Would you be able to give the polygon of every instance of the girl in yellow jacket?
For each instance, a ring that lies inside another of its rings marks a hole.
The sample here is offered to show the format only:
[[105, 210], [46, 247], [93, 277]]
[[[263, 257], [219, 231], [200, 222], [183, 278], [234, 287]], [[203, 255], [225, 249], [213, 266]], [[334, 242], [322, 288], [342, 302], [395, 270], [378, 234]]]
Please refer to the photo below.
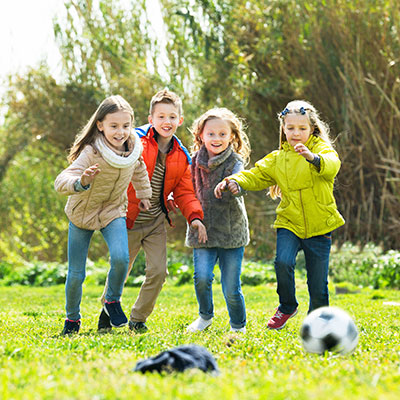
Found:
[[272, 198], [280, 197], [281, 200], [276, 211], [277, 216], [274, 225], [277, 230], [277, 240], [276, 257], [274, 262], [277, 280], [277, 291], [280, 303], [274, 315], [268, 322], [268, 329], [280, 329], [284, 327], [288, 319], [294, 316], [297, 312], [298, 303], [295, 294], [294, 269], [297, 255], [300, 250], [304, 251], [306, 263], [308, 289], [310, 298], [308, 312], [320, 307], [329, 305], [328, 282], [328, 270], [332, 231], [344, 224], [344, 220], [338, 211], [333, 194], [334, 179], [340, 168], [340, 160], [329, 139], [329, 127], [320, 118], [315, 108], [308, 102], [296, 100], [289, 103], [279, 115], [280, 125], [280, 147], [256, 163], [254, 168], [232, 175], [215, 187], [215, 197], [220, 198], [223, 190], [230, 190], [234, 195], [243, 190], [255, 191], [270, 188], [269, 192]]
[[141, 156], [143, 149], [141, 141], [132, 128], [133, 118], [133, 111], [129, 104], [120, 96], [110, 96], [102, 102], [87, 124], [76, 138], [68, 158], [71, 165], [59, 174], [55, 182], [55, 190], [69, 196], [65, 209], [69, 221], [68, 250], [68, 271], [66, 283], [66, 319], [62, 334], [78, 333], [80, 326], [80, 306], [82, 295], [82, 285], [85, 278], [85, 268], [90, 240], [95, 230], [100, 230], [109, 248], [111, 268], [108, 276], [109, 284], [103, 311], [110, 317], [112, 326], [119, 327], [126, 325], [128, 321], [121, 307], [120, 299], [128, 267], [129, 257], [126, 222], [127, 200], [127, 188], [131, 181], [135, 189], [137, 197], [141, 199], [140, 206], [144, 211], [148, 209], [152, 192], [146, 168]]

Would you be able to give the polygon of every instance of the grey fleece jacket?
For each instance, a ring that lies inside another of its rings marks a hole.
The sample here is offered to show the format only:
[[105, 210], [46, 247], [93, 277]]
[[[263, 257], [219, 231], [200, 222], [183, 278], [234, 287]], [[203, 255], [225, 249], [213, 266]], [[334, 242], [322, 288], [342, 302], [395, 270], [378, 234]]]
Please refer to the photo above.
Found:
[[197, 230], [188, 227], [186, 235], [186, 245], [190, 247], [199, 248], [212, 248], [216, 247], [225, 248], [236, 248], [247, 245], [249, 241], [248, 221], [243, 196], [233, 196], [230, 192], [224, 192], [221, 199], [217, 199], [214, 194], [214, 189], [216, 185], [226, 177], [232, 174], [243, 170], [243, 163], [239, 155], [234, 152], [230, 146], [222, 153], [209, 159], [206, 148], [202, 146], [199, 151], [193, 155], [191, 169], [193, 183], [196, 195], [202, 206], [204, 213], [204, 217], [203, 222], [207, 230], [208, 240], [205, 244], [198, 242], [198, 235]]

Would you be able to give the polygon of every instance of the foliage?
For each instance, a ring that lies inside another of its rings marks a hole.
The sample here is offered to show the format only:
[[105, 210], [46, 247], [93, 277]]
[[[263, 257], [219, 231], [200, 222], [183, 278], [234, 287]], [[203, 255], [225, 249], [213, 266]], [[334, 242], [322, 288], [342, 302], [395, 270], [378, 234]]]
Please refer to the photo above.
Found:
[[1, 284], [7, 286], [21, 285], [30, 286], [51, 286], [65, 283], [68, 268], [66, 264], [48, 263], [38, 261], [36, 262], [28, 263], [21, 267], [15, 267], [11, 269], [11, 265], [6, 263], [1, 263], [0, 266], [0, 276], [3, 274]]
[[[1, 374], [0, 397], [5, 400], [54, 399], [184, 399], [294, 399], [301, 400], [326, 398], [333, 399], [397, 399], [400, 394], [399, 350], [400, 310], [397, 291], [382, 291], [383, 298], [374, 299], [376, 291], [365, 290], [355, 295], [331, 295], [331, 303], [349, 312], [355, 320], [360, 333], [359, 343], [353, 355], [339, 356], [329, 353], [322, 356], [305, 353], [302, 349], [299, 334], [301, 324], [307, 313], [308, 295], [303, 280], [297, 293], [300, 305], [299, 312], [280, 333], [266, 329], [267, 317], [273, 313], [277, 303], [275, 286], [244, 287], [248, 323], [246, 335], [234, 335], [229, 332], [229, 319], [220, 285], [214, 286], [215, 317], [208, 331], [196, 334], [186, 334], [186, 328], [197, 316], [196, 300], [191, 286], [172, 287], [167, 284], [161, 292], [154, 311], [147, 322], [150, 332], [134, 335], [127, 328], [115, 329], [109, 334], [98, 334], [96, 330], [100, 306], [99, 297], [102, 287], [85, 285], [82, 306], [83, 315], [81, 333], [71, 337], [59, 336], [64, 322], [64, 288], [60, 286], [45, 288], [14, 287], [1, 289], [0, 330], [0, 366]], [[218, 377], [194, 370], [179, 374], [142, 374], [131, 372], [137, 362], [176, 346], [191, 343], [203, 346], [214, 355], [221, 373]], [[127, 312], [137, 296], [138, 288], [127, 288], [124, 293], [123, 308]]]
[[[67, 0], [65, 4], [65, 14], [54, 21], [54, 29], [63, 59], [63, 80], [57, 83], [44, 64], [8, 78], [7, 90], [1, 103], [6, 109], [4, 124], [0, 128], [0, 216], [3, 223], [0, 246], [0, 258], [22, 265], [27, 260], [66, 261], [66, 220], [62, 209], [64, 200], [55, 196], [51, 181], [66, 164], [66, 152], [76, 134], [105, 96], [112, 93], [121, 93], [135, 109], [137, 125], [146, 122], [150, 97], [165, 85], [178, 92], [183, 99], [186, 125], [177, 132], [189, 147], [191, 139], [187, 128], [198, 115], [213, 106], [227, 106], [246, 120], [252, 147], [253, 162], [277, 147], [278, 135], [276, 114], [293, 97], [311, 100], [330, 124], [342, 162], [335, 193], [339, 208], [348, 223], [335, 234], [338, 242], [381, 242], [385, 249], [399, 249], [400, 193], [399, 131], [400, 55], [400, 4], [392, 0], [348, 1], [244, 0], [161, 0], [163, 23], [155, 30], [146, 1], [113, 1]], [[260, 260], [272, 259], [275, 246], [275, 232], [271, 230], [276, 203], [261, 193], [248, 193], [246, 200], [251, 232], [251, 242], [246, 251], [249, 258]], [[170, 235], [170, 241], [182, 251], [186, 225], [182, 218]], [[95, 234], [90, 256], [93, 260], [106, 257], [107, 249], [99, 235]], [[43, 203], [52, 211], [45, 216]]]
[[161, 50], [157, 46], [157, 41], [151, 29], [151, 25], [147, 17], [145, 1], [122, 2], [117, 0], [111, 3], [105, 0], [94, 2], [87, 0], [70, 0], [65, 2], [66, 17], [55, 20], [54, 29], [55, 33], [63, 59], [64, 70], [69, 82], [78, 82], [82, 85], [87, 85], [106, 94], [120, 94], [131, 104], [136, 113], [138, 124], [147, 123], [147, 118], [150, 100], [154, 93], [162, 88], [165, 84], [157, 73], [159, 54]]
[[22, 151], [29, 151], [30, 144], [40, 146], [40, 139], [45, 139], [63, 151], [71, 145], [80, 127], [84, 125], [96, 108], [98, 104], [102, 99], [102, 94], [85, 84], [79, 84], [72, 82], [62, 85], [57, 83], [50, 74], [46, 65], [41, 65], [36, 69], [30, 67], [24, 75], [15, 75], [8, 78], [7, 89], [1, 104], [7, 109], [4, 118], [4, 131], [0, 138], [0, 141], [3, 145], [0, 151], [0, 181], [4, 178], [6, 171], [14, 157]]
[[[278, 133], [275, 115], [293, 98], [305, 98], [311, 101], [331, 125], [339, 153], [343, 161], [337, 187], [338, 204], [348, 222], [341, 230], [341, 241], [351, 240], [374, 241], [383, 240], [386, 247], [399, 248], [398, 233], [400, 216], [399, 167], [399, 135], [400, 71], [399, 55], [400, 47], [400, 5], [394, 1], [313, 1], [299, 2], [295, 0], [264, 1], [260, 0], [220, 1], [162, 0], [165, 21], [171, 38], [168, 49], [172, 60], [170, 74], [179, 71], [189, 80], [199, 82], [197, 96], [203, 110], [214, 105], [225, 105], [247, 118], [254, 160], [277, 147]], [[182, 65], [182, 60], [190, 60], [189, 66]]]
[[40, 143], [40, 147], [32, 146], [25, 152], [19, 154], [13, 162], [13, 167], [8, 170], [6, 178], [0, 188], [0, 210], [3, 226], [7, 228], [0, 231], [0, 252], [2, 259], [14, 264], [21, 264], [26, 260], [49, 259], [56, 260], [61, 258], [66, 249], [60, 246], [60, 237], [66, 233], [67, 227], [67, 222], [66, 218], [59, 219], [63, 212], [63, 205], [53, 188], [54, 179], [61, 167], [62, 161], [53, 147], [44, 141]]
[[274, 266], [272, 263], [268, 264], [264, 264], [255, 262], [244, 262], [242, 268], [241, 280], [243, 285], [247, 285], [254, 286], [263, 284], [268, 283], [276, 282], [276, 278]]
[[362, 249], [356, 246], [346, 243], [339, 250], [332, 253], [330, 269], [330, 274], [335, 282], [349, 282], [360, 287], [385, 288], [400, 288], [400, 253], [392, 250], [383, 253], [381, 248], [372, 244], [367, 245]]
[[[353, 292], [362, 287], [381, 289], [389, 288], [400, 289], [400, 252], [390, 251], [383, 253], [381, 248], [370, 243], [362, 249], [347, 242], [340, 249], [334, 248], [331, 255], [330, 270], [330, 279], [340, 291]], [[65, 282], [67, 267], [67, 263], [46, 263], [39, 261], [32, 261], [15, 266], [9, 262], [0, 262], [0, 284], [5, 286], [17, 284], [21, 285], [42, 286], [56, 285]], [[178, 286], [193, 282], [194, 266], [190, 255], [176, 251], [168, 251], [168, 283]], [[273, 262], [266, 263], [244, 260], [242, 267], [241, 280], [244, 286], [254, 286], [276, 282], [275, 272]], [[95, 261], [88, 259], [86, 282], [90, 284], [104, 285], [109, 268], [109, 261], [105, 257]], [[130, 287], [138, 287], [143, 283], [145, 272], [145, 256], [142, 250], [138, 255], [125, 286]], [[301, 251], [297, 259], [296, 272], [296, 277], [303, 280], [306, 275], [304, 255]], [[217, 264], [214, 270], [215, 282], [220, 283], [220, 272]]]

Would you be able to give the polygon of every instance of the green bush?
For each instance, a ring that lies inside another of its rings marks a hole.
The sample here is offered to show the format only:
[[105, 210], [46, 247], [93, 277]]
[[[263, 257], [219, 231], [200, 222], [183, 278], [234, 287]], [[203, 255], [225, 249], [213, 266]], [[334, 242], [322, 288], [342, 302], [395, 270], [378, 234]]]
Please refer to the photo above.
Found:
[[346, 242], [340, 249], [333, 249], [331, 257], [330, 270], [330, 276], [336, 282], [349, 282], [362, 287], [383, 288], [393, 288], [400, 289], [400, 252], [391, 250], [384, 254], [381, 248], [373, 244], [369, 244], [362, 248]]
[[[393, 250], [383, 253], [381, 248], [373, 244], [369, 244], [362, 248], [346, 243], [339, 248], [333, 247], [331, 256], [330, 269], [330, 278], [335, 284], [344, 283], [358, 287], [370, 287], [376, 289], [382, 289], [389, 288], [400, 289], [400, 253]], [[8, 262], [0, 262], [0, 285], [16, 285], [47, 286], [65, 283], [68, 268], [66, 263], [48, 263], [36, 261], [16, 266]], [[172, 284], [177, 286], [192, 282], [194, 270], [191, 255], [170, 250], [168, 257], [168, 268], [169, 272], [168, 279]], [[276, 282], [274, 267], [272, 262], [263, 263], [244, 260], [242, 268], [241, 280], [243, 285], [253, 286]], [[102, 258], [96, 261], [87, 260], [85, 284], [104, 285], [109, 268], [109, 260]], [[130, 275], [125, 286], [139, 287], [143, 282], [145, 273], [145, 258], [144, 253], [140, 252], [136, 260]], [[304, 255], [300, 253], [297, 261], [296, 274], [303, 278], [306, 274], [304, 263]], [[220, 283], [220, 271], [217, 265], [214, 270], [216, 283]]]
[[255, 262], [245, 262], [242, 267], [242, 271], [241, 278], [242, 284], [245, 285], [254, 286], [266, 283], [273, 282], [276, 280], [274, 267], [273, 264], [263, 264]]
[[36, 261], [31, 263], [26, 263], [25, 265], [14, 268], [8, 268], [6, 269], [0, 268], [0, 275], [6, 271], [7, 273], [1, 278], [0, 282], [4, 285], [8, 286], [17, 284], [21, 285], [38, 286], [50, 286], [64, 283], [67, 275], [67, 264], [49, 263]]

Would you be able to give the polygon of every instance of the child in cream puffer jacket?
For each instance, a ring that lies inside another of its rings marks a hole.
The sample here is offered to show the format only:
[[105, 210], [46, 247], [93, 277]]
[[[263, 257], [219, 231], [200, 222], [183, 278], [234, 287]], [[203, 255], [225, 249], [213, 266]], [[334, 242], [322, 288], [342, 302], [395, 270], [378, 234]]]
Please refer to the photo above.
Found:
[[152, 192], [146, 168], [141, 156], [143, 150], [141, 142], [132, 128], [133, 110], [121, 96], [112, 96], [105, 99], [77, 137], [69, 155], [70, 166], [60, 173], [55, 182], [55, 189], [62, 194], [69, 195], [65, 210], [69, 219], [68, 254], [68, 272], [66, 284], [66, 308], [67, 316], [62, 334], [78, 333], [80, 326], [80, 305], [82, 294], [82, 285], [85, 278], [85, 267], [90, 240], [95, 230], [101, 231], [110, 251], [111, 268], [108, 277], [109, 283], [104, 310], [109, 316], [113, 327], [120, 327], [126, 325], [128, 321], [120, 306], [120, 299], [128, 267], [129, 257], [126, 223], [127, 197], [127, 189], [130, 182], [134, 185], [137, 195], [141, 199], [140, 206], [143, 210], [148, 209]]

